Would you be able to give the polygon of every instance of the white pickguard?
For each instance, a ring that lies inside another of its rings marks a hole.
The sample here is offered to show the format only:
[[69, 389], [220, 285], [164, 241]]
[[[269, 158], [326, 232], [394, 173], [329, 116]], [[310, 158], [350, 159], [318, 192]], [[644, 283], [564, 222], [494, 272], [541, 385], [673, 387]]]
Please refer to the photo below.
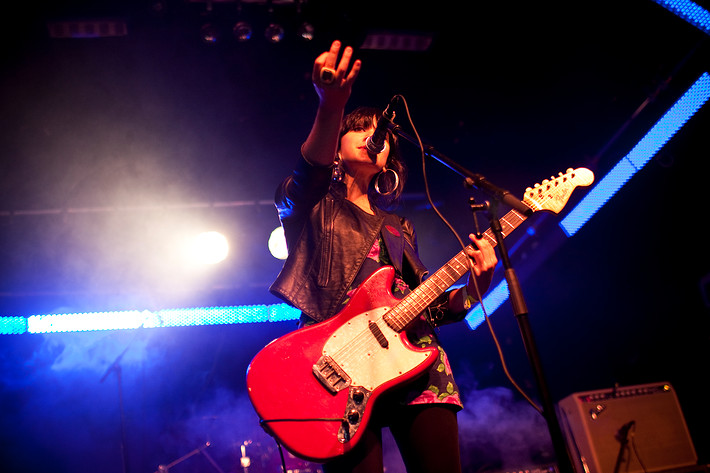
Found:
[[[390, 328], [382, 319], [382, 315], [388, 311], [390, 307], [380, 307], [360, 314], [352, 318], [335, 331], [326, 342], [323, 349], [323, 355], [330, 356], [351, 379], [351, 386], [361, 386], [368, 390], [372, 391], [377, 387], [411, 370], [424, 361], [431, 355], [427, 352], [419, 352], [410, 350], [399, 338], [407, 336], [404, 332], [399, 333]], [[375, 322], [389, 343], [387, 348], [382, 347], [368, 326], [369, 321]]]

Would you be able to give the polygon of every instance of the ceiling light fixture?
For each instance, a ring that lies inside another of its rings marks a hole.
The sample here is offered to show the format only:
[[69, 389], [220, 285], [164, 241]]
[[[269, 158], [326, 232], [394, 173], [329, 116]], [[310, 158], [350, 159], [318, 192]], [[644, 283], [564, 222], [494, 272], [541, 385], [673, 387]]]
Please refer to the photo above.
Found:
[[280, 24], [276, 23], [270, 23], [266, 28], [264, 32], [264, 36], [269, 42], [274, 44], [279, 43], [284, 39], [285, 33], [284, 28]]
[[235, 39], [239, 42], [245, 42], [251, 39], [253, 33], [253, 29], [249, 23], [245, 21], [238, 21], [233, 28], [233, 35]]
[[298, 36], [303, 40], [310, 41], [314, 39], [314, 29], [313, 25], [307, 22], [303, 22], [299, 27], [297, 31]]
[[203, 43], [208, 44], [215, 44], [219, 42], [220, 38], [220, 33], [218, 28], [214, 24], [210, 23], [206, 23], [201, 26], [200, 31], [200, 37]]

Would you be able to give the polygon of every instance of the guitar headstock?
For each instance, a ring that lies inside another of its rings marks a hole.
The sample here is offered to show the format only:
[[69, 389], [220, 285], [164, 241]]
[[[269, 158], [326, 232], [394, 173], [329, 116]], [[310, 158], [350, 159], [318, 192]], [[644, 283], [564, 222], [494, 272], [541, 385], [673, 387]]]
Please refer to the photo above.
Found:
[[561, 171], [557, 177], [553, 176], [549, 179], [545, 179], [540, 183], [535, 184], [532, 188], [528, 187], [525, 192], [523, 202], [529, 206], [533, 211], [546, 210], [558, 213], [563, 209], [570, 197], [574, 189], [579, 186], [589, 186], [594, 180], [594, 174], [589, 169], [583, 168], [571, 169], [570, 167], [564, 175]]

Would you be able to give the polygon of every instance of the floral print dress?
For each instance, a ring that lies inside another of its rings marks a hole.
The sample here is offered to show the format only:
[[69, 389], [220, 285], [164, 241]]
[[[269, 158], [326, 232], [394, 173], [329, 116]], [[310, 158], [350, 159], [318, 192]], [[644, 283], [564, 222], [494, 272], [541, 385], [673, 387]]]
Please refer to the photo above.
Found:
[[[410, 342], [414, 345], [421, 348], [436, 346], [439, 350], [439, 359], [433, 363], [428, 372], [421, 377], [412, 382], [411, 387], [404, 396], [404, 402], [409, 405], [437, 403], [442, 403], [463, 407], [459, 394], [459, 390], [454, 378], [446, 353], [439, 344], [437, 337], [432, 326], [427, 319], [427, 312], [423, 312], [407, 329], [407, 334]], [[359, 285], [378, 269], [383, 266], [391, 265], [385, 245], [381, 236], [375, 241], [367, 257], [346, 296], [342, 303], [343, 307], [350, 301], [350, 297], [355, 291]], [[396, 298], [401, 299], [409, 293], [410, 289], [398, 273], [394, 279], [391, 291]]]

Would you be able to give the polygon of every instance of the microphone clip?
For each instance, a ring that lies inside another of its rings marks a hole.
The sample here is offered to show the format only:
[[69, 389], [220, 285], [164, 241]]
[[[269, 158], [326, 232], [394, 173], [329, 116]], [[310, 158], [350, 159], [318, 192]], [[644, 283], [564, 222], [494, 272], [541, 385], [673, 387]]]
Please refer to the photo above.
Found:
[[387, 134], [390, 129], [395, 127], [393, 121], [396, 114], [394, 109], [399, 101], [399, 95], [394, 96], [378, 121], [373, 133], [366, 141], [366, 146], [369, 151], [374, 154], [378, 154], [384, 150]]

